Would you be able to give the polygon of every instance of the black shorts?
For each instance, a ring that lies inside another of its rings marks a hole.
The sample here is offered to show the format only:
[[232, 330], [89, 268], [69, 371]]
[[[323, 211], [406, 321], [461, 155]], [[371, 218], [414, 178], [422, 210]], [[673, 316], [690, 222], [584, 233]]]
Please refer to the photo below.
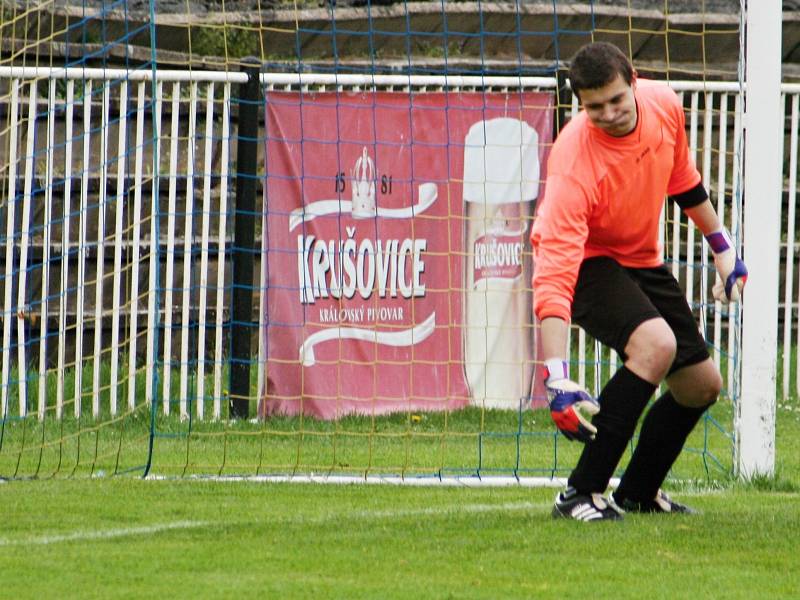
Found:
[[709, 356], [705, 341], [699, 331], [697, 323], [678, 283], [665, 266], [650, 268], [629, 268], [608, 257], [593, 257], [582, 262], [576, 285], [572, 309], [572, 319], [593, 338], [614, 349], [622, 359], [626, 360], [624, 349], [632, 332], [642, 323], [653, 318], [663, 318], [673, 331], [677, 342], [676, 357], [668, 373], [706, 360]]

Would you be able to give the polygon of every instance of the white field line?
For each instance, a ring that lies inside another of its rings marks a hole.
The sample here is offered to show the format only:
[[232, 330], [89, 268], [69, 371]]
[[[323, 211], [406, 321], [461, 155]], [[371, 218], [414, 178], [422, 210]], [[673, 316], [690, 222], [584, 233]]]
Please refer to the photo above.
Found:
[[56, 544], [64, 542], [98, 540], [114, 539], [114, 538], [150, 535], [166, 531], [206, 527], [212, 524], [206, 521], [177, 521], [175, 522], [133, 527], [93, 531], [77, 531], [70, 533], [62, 534], [46, 535], [17, 539], [0, 538], [0, 547], [31, 545], [35, 546]]
[[[392, 510], [356, 511], [333, 512], [320, 515], [296, 515], [292, 517], [272, 519], [268, 522], [273, 525], [310, 524], [322, 524], [346, 519], [365, 520], [399, 519], [413, 517], [431, 517], [466, 514], [536, 510], [543, 510], [551, 506], [551, 503], [515, 502], [517, 503], [456, 505], [447, 507]], [[149, 535], [174, 530], [202, 528], [232, 523], [201, 521], [177, 521], [177, 522], [135, 527], [93, 531], [79, 531], [63, 534], [46, 535], [16, 539], [0, 539], [0, 547], [23, 546], [36, 546], [51, 545], [66, 542], [80, 542]], [[240, 525], [254, 526], [258, 522], [248, 521]]]
[[[360, 520], [371, 520], [450, 516], [498, 512], [533, 511], [542, 511], [550, 508], [553, 503], [549, 502], [521, 502], [490, 504], [485, 503], [408, 509], [362, 510], [333, 512], [320, 515], [296, 515], [285, 518], [274, 518], [269, 520], [269, 525], [318, 524], [349, 519]], [[120, 528], [101, 531], [78, 531], [66, 534], [40, 536], [18, 539], [0, 539], [0, 547], [35, 545], [49, 545], [65, 542], [102, 540], [153, 534], [173, 530], [236, 525], [236, 523], [203, 521], [177, 521], [177, 522], [127, 528]], [[725, 490], [693, 490], [680, 492], [680, 496], [694, 497], [725, 494]], [[249, 526], [257, 525], [258, 521], [247, 521], [239, 524]], [[799, 495], [795, 493], [783, 493], [779, 495], [793, 498]]]
[[295, 519], [299, 521], [317, 523], [350, 518], [367, 520], [376, 519], [396, 519], [412, 517], [431, 517], [466, 514], [474, 514], [479, 513], [525, 511], [531, 510], [540, 511], [552, 507], [552, 502], [541, 503], [521, 502], [513, 503], [453, 505], [448, 507], [389, 510], [358, 511], [343, 513], [332, 513], [306, 519]]

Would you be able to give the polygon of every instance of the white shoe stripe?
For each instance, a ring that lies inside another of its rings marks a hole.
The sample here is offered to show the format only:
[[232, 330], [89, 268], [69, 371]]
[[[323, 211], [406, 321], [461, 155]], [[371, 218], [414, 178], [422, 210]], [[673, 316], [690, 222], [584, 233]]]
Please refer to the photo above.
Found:
[[[599, 494], [593, 494], [588, 498], [585, 497], [576, 503], [573, 498], [568, 499], [564, 498], [562, 494], [558, 494], [556, 498], [556, 508], [561, 515], [580, 521], [602, 520], [608, 518], [613, 518], [617, 515], [622, 514], [619, 510]], [[608, 511], [612, 511], [617, 514], [606, 514]], [[570, 507], [570, 500], [574, 503]]]
[[595, 518], [602, 517], [602, 514], [594, 507], [590, 505], [586, 504], [582, 504], [575, 507], [571, 513], [573, 517], [579, 520], [589, 520]]

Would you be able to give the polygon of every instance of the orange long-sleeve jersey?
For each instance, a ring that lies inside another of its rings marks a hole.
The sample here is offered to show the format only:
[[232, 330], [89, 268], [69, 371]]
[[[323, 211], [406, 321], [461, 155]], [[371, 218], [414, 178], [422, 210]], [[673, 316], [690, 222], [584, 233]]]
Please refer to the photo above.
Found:
[[666, 194], [679, 194], [698, 186], [701, 178], [688, 149], [683, 108], [677, 96], [666, 84], [638, 79], [635, 91], [638, 118], [635, 130], [623, 137], [612, 137], [590, 122], [585, 112], [578, 113], [561, 131], [550, 153], [544, 198], [539, 204], [531, 235], [534, 254], [534, 312], [539, 319], [554, 316], [569, 320], [577, 275], [582, 260], [596, 256], [608, 256], [629, 267], [653, 267], [662, 264], [663, 258], [659, 235], [659, 219]]

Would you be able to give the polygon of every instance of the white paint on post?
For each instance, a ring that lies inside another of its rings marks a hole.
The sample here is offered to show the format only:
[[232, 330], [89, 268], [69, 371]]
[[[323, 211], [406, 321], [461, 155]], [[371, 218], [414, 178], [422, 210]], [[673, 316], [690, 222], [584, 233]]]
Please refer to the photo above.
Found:
[[748, 479], [758, 475], [773, 475], [775, 463], [775, 419], [779, 266], [779, 243], [763, 243], [780, 239], [780, 211], [782, 196], [782, 179], [783, 114], [780, 109], [781, 49], [781, 2], [777, 0], [763, 0], [758, 3], [750, 2], [747, 11], [744, 196], [744, 258], [750, 273], [743, 306], [742, 393], [736, 416], [738, 473], [741, 478]]

